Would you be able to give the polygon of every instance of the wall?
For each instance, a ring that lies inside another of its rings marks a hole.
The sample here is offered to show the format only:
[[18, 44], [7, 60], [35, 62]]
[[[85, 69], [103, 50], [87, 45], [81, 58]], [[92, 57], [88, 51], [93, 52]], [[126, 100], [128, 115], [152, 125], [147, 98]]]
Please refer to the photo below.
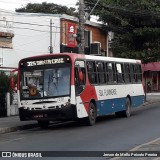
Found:
[[87, 30], [91, 30], [92, 32], [92, 42], [93, 42], [97, 41], [101, 43], [101, 48], [106, 50], [107, 48], [106, 49], [107, 45], [106, 47], [107, 41], [107, 37], [106, 39], [107, 36], [106, 31], [104, 31], [101, 29], [91, 26], [86, 26], [85, 29]]
[[50, 39], [50, 19], [52, 18], [53, 23], [52, 26], [52, 36], [53, 48], [53, 52], [56, 53], [60, 52], [60, 18], [58, 17], [53, 17], [53, 15], [37, 14], [33, 14], [27, 13], [21, 14], [15, 13], [14, 16], [14, 22], [13, 26], [15, 35], [12, 42], [13, 49], [0, 48], [0, 53], [4, 52], [3, 53], [3, 66], [8, 67], [18, 67], [18, 63], [20, 59], [31, 56], [33, 56], [41, 54], [47, 54], [49, 53]]
[[[100, 42], [101, 44], [101, 48], [105, 50], [106, 52], [107, 48], [107, 32], [101, 29], [100, 26], [101, 25], [94, 26], [87, 24], [86, 23], [85, 30], [93, 31], [92, 32], [91, 42]], [[66, 19], [62, 19], [61, 21], [61, 25], [62, 29], [61, 28], [62, 33], [61, 38], [61, 43], [66, 44], [67, 44], [67, 39], [68, 27], [68, 23], [72, 24], [76, 24], [76, 32], [77, 34], [78, 22], [71, 21]], [[95, 25], [97, 24], [95, 23], [93, 24]], [[93, 22], [91, 23], [92, 25], [93, 23]], [[77, 43], [76, 44], [77, 46]]]
[[14, 18], [12, 14], [10, 14], [7, 12], [3, 10], [0, 10], [0, 47], [7, 48], [12, 48], [12, 38], [14, 37], [13, 24], [13, 18]]
[[[51, 51], [49, 51], [50, 41], [50, 20], [52, 17], [52, 39], [53, 53], [59, 53], [60, 51], [60, 44], [62, 43], [66, 44], [68, 29], [67, 27], [66, 27], [68, 23], [76, 23], [76, 29], [78, 24], [77, 18], [69, 16], [63, 15], [58, 15], [34, 13], [8, 13], [9, 15], [14, 17], [12, 21], [13, 21], [14, 38], [13, 36], [12, 40], [12, 48], [10, 49], [4, 48], [0, 48], [0, 54], [3, 58], [3, 67], [13, 67], [17, 68], [19, 60], [26, 57], [35, 56], [41, 54], [47, 54]], [[100, 28], [101, 25], [91, 22], [90, 22], [86, 25], [86, 29], [92, 31], [92, 37], [91, 42], [97, 41], [101, 43], [101, 48], [105, 50], [106, 52], [107, 48], [107, 33], [101, 29]], [[60, 23], [60, 18], [64, 20]], [[64, 17], [69, 17], [67, 18]]]

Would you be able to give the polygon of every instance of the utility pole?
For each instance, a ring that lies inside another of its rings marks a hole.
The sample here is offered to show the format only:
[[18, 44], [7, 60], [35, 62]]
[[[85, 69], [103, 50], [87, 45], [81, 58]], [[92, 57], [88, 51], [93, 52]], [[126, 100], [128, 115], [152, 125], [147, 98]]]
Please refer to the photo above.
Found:
[[76, 35], [81, 37], [79, 38], [80, 40], [78, 43], [78, 53], [80, 53], [84, 54], [85, 41], [84, 38], [85, 22], [85, 18], [84, 5], [84, 0], [79, 0], [79, 27], [78, 32], [80, 32]]
[[52, 41], [52, 19], [50, 19], [50, 48], [49, 46], [50, 54], [54, 53], [53, 52]]

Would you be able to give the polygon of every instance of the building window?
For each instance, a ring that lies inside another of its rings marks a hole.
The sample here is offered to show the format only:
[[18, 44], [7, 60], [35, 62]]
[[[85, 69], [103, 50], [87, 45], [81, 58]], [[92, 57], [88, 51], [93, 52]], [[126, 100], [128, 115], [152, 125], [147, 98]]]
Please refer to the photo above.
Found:
[[84, 32], [85, 46], [85, 47], [89, 47], [91, 42], [90, 39], [90, 32], [92, 31], [85, 30]]

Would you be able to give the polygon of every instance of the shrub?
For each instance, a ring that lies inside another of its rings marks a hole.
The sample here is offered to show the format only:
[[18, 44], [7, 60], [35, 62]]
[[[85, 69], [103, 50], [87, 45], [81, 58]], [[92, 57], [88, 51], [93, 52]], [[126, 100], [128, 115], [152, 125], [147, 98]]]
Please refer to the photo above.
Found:
[[5, 93], [10, 91], [10, 79], [9, 75], [5, 74], [4, 70], [3, 72], [2, 70], [0, 73], [0, 93]]

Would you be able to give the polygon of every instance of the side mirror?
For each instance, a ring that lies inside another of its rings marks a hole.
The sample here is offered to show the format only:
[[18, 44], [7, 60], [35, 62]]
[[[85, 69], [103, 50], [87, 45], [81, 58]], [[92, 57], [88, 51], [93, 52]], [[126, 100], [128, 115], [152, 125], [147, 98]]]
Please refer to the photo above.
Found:
[[83, 75], [82, 71], [79, 71], [79, 80], [82, 81], [83, 81], [84, 78]]

